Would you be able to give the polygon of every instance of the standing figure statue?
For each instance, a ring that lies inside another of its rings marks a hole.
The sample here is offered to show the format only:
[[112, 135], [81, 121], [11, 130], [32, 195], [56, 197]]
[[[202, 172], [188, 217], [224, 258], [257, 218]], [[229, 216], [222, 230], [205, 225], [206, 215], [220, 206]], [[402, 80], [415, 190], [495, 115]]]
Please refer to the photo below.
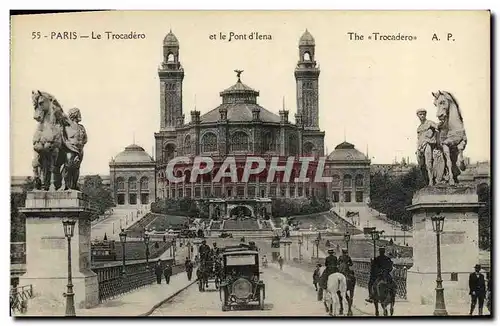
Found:
[[431, 186], [434, 185], [433, 170], [433, 150], [436, 149], [438, 126], [436, 123], [426, 118], [427, 112], [424, 108], [417, 110], [417, 116], [421, 123], [417, 129], [417, 158], [418, 164], [426, 181], [427, 184]]
[[85, 129], [78, 123], [81, 119], [79, 109], [71, 110], [70, 117], [65, 115], [61, 106], [54, 96], [48, 93], [37, 90], [32, 92], [32, 100], [34, 108], [34, 118], [38, 123], [33, 139], [33, 147], [34, 151], [33, 168], [35, 189], [48, 191], [53, 186], [54, 190], [62, 189], [62, 168], [64, 164], [65, 189], [76, 189], [76, 186], [79, 174], [79, 170], [83, 156], [83, 147], [87, 141]]
[[65, 182], [65, 190], [72, 189], [78, 190], [78, 181], [80, 173], [80, 168], [83, 157], [83, 148], [87, 141], [87, 136], [85, 128], [79, 123], [81, 120], [81, 114], [79, 108], [71, 108], [68, 113], [68, 119], [65, 120], [66, 124], [63, 135], [63, 144], [65, 147], [66, 158], [63, 170], [63, 175]]

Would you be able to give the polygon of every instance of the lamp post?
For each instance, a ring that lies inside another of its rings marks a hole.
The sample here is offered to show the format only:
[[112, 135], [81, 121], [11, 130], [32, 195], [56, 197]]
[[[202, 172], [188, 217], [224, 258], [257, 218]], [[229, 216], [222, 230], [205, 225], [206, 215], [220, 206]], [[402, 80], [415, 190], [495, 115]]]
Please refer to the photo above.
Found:
[[120, 241], [122, 244], [122, 276], [125, 276], [126, 273], [125, 268], [125, 255], [126, 257], [125, 246], [127, 234], [123, 228], [122, 230], [119, 234]]
[[146, 263], [146, 270], [150, 269], [149, 268], [149, 244], [150, 238], [149, 234], [145, 233], [143, 239], [145, 245]]
[[347, 232], [344, 235], [344, 240], [346, 244], [347, 253], [348, 251], [349, 253], [349, 248], [350, 234], [351, 233]]
[[444, 289], [442, 285], [441, 268], [441, 263], [440, 240], [440, 236], [443, 231], [444, 223], [445, 218], [438, 213], [437, 215], [431, 217], [433, 229], [436, 234], [436, 245], [437, 265], [436, 292], [436, 297], [434, 313], [435, 316], [448, 316], [445, 304], [444, 295]]
[[65, 316], [69, 316], [71, 317], [76, 316], [75, 308], [74, 303], [74, 296], [72, 280], [72, 273], [71, 250], [71, 239], [74, 234], [74, 229], [76, 222], [75, 220], [63, 220], [62, 222], [64, 230], [65, 237], [67, 238], [68, 246], [68, 276], [67, 291], [64, 296], [66, 297], [66, 309]]
[[316, 249], [316, 256], [319, 260], [319, 244], [320, 240], [318, 237], [315, 241]]
[[176, 239], [172, 240], [172, 246], [170, 246], [174, 249], [172, 249], [173, 255], [172, 253], [173, 258], [174, 266], [175, 264], [176, 247], [176, 240], [174, 240]]
[[371, 238], [373, 240], [374, 258], [375, 260], [376, 256], [376, 241], [380, 239], [380, 235], [385, 232], [383, 230], [381, 231], [377, 231], [375, 228], [370, 232]]
[[403, 235], [404, 245], [406, 245], [406, 240], [405, 235], [408, 230], [409, 232], [409, 226], [405, 224], [404, 223], [401, 227], [402, 232], [403, 230]]
[[303, 260], [302, 259], [302, 255], [301, 251], [302, 243], [303, 245], [302, 239], [299, 238], [298, 242], [299, 256], [299, 261]]

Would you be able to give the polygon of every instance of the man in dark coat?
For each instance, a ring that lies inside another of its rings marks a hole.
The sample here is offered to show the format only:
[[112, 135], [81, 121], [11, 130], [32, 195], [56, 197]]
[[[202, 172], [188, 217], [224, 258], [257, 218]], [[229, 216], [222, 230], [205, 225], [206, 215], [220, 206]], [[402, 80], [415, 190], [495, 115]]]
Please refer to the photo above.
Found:
[[170, 277], [172, 276], [172, 267], [170, 263], [167, 263], [166, 268], [164, 270], [164, 274], [166, 281], [166, 282], [168, 285], [170, 281]]
[[189, 281], [191, 281], [193, 269], [193, 263], [188, 259], [190, 258], [186, 257], [185, 264], [185, 269], [187, 274], [188, 280]]
[[354, 265], [353, 264], [351, 257], [348, 254], [348, 252], [346, 248], [343, 248], [342, 251], [342, 255], [338, 258], [337, 262], [339, 271], [345, 275], [349, 272], [350, 267]]
[[207, 260], [208, 257], [211, 251], [210, 247], [206, 244], [206, 240], [203, 240], [202, 243], [199, 248], [200, 259], [202, 262], [206, 260]]
[[379, 256], [374, 259], [372, 263], [372, 266], [370, 274], [370, 278], [368, 286], [369, 294], [369, 298], [365, 300], [373, 303], [373, 288], [374, 284], [378, 277], [385, 277], [389, 284], [395, 291], [395, 285], [392, 278], [390, 274], [393, 268], [393, 262], [389, 257], [385, 255], [385, 248], [380, 246], [379, 251]]
[[157, 284], [161, 284], [161, 282], [163, 271], [162, 262], [160, 258], [157, 262], [157, 264], [155, 266], [155, 273], [157, 280]]
[[482, 266], [476, 263], [475, 267], [475, 271], [469, 275], [469, 287], [471, 298], [470, 315], [473, 315], [474, 310], [477, 302], [478, 304], [479, 315], [483, 315], [483, 309], [484, 301], [486, 294], [486, 286], [484, 274], [480, 272]]
[[334, 250], [332, 249], [328, 249], [327, 253], [328, 251], [329, 256], [327, 256], [325, 260], [325, 263], [326, 271], [327, 269], [330, 274], [328, 275], [335, 273], [337, 270], [337, 262], [338, 264], [337, 258], [334, 253]]
[[317, 264], [316, 267], [316, 268], [313, 273], [313, 284], [315, 288], [316, 291], [318, 291], [318, 284], [320, 280], [320, 269], [322, 266], [321, 264]]

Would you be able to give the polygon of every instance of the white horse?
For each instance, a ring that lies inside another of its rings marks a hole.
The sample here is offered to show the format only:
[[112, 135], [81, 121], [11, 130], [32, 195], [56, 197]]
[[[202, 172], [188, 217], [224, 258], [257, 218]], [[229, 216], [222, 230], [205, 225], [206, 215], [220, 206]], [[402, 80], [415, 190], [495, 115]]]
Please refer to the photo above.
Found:
[[[340, 300], [344, 300], [346, 298], [347, 286], [347, 281], [345, 276], [339, 272], [335, 272], [328, 277], [327, 286], [324, 296], [324, 303], [326, 310], [330, 316], [337, 316], [337, 312], [340, 308]], [[340, 294], [340, 299], [339, 296], [339, 292]]]

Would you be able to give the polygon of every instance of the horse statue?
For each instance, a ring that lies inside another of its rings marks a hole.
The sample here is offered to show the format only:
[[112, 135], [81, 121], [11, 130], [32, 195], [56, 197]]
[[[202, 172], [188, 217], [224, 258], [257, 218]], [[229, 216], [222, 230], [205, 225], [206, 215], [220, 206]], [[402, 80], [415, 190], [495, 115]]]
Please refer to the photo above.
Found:
[[394, 310], [396, 292], [389, 282], [388, 277], [390, 276], [381, 274], [375, 280], [373, 287], [373, 295], [375, 310], [375, 315], [379, 317], [379, 302], [382, 307], [384, 316], [388, 316], [388, 311], [387, 309], [390, 305], [390, 316], [393, 316]]
[[34, 108], [34, 118], [38, 123], [33, 138], [34, 159], [32, 163], [33, 169], [35, 189], [48, 191], [52, 185], [55, 191], [61, 189], [63, 178], [65, 186], [63, 190], [73, 189], [77, 189], [77, 185], [80, 167], [83, 157], [83, 147], [87, 141], [87, 135], [84, 127], [79, 123], [81, 119], [80, 111], [76, 108], [70, 109], [68, 117], [64, 112], [61, 106], [55, 97], [48, 93], [37, 90], [32, 92], [32, 100]]
[[345, 276], [342, 273], [336, 272], [328, 276], [327, 286], [325, 290], [324, 300], [323, 302], [327, 313], [331, 316], [337, 316], [337, 307], [339, 307], [339, 314], [342, 315], [343, 313], [343, 303], [342, 305], [343, 298], [347, 298], [347, 281]]
[[[444, 163], [439, 164], [441, 160], [439, 153], [434, 153], [434, 158], [435, 164], [433, 164], [434, 176], [437, 182], [447, 181], [451, 185], [458, 183], [458, 175], [466, 169], [463, 153], [467, 143], [467, 139], [462, 115], [460, 109], [456, 100], [451, 93], [444, 91], [439, 91], [436, 93], [432, 93], [434, 100], [434, 104], [437, 108], [437, 115], [439, 122], [438, 126], [437, 149], [441, 152], [444, 159]], [[442, 172], [444, 164], [444, 173]]]
[[[340, 263], [339, 266], [339, 272], [345, 276], [346, 280], [346, 300], [348, 304], [348, 310], [347, 314], [348, 316], [352, 316], [352, 309], [354, 293], [355, 288], [356, 284], [356, 278], [354, 273], [355, 272], [350, 269], [348, 264], [346, 263]], [[342, 299], [341, 297], [340, 306], [340, 314], [343, 314], [343, 310]]]

